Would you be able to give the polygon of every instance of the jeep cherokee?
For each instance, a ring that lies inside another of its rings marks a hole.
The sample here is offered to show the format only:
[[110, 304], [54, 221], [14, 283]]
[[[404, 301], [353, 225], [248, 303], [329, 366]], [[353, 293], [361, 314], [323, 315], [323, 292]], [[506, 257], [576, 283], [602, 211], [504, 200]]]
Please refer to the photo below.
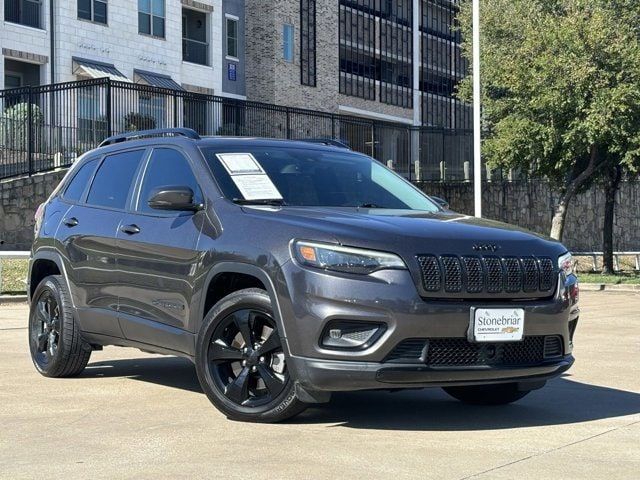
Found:
[[189, 129], [168, 129], [111, 136], [96, 149], [81, 156], [36, 215], [35, 236], [29, 268], [29, 339], [32, 361], [39, 372], [50, 377], [74, 376], [84, 371], [92, 351], [110, 345], [136, 347], [145, 351], [186, 357], [194, 362], [200, 384], [211, 402], [231, 419], [268, 422], [283, 420], [301, 412], [307, 405], [328, 401], [332, 391], [441, 387], [454, 398], [473, 404], [504, 404], [515, 401], [571, 367], [573, 336], [578, 319], [578, 287], [567, 248], [554, 240], [497, 222], [457, 214], [441, 208], [418, 188], [371, 158], [328, 140], [311, 142], [240, 138], [201, 138]]

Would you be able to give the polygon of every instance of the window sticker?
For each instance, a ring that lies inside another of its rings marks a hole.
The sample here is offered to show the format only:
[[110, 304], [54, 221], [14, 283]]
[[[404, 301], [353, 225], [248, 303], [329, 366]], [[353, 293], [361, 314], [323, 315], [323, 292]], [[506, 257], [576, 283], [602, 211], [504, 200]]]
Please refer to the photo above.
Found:
[[265, 174], [265, 173], [260, 164], [251, 153], [223, 153], [219, 154], [215, 154], [230, 175], [255, 174]]
[[231, 177], [243, 196], [247, 200], [260, 200], [283, 199], [277, 188], [266, 174], [248, 175], [231, 175]]

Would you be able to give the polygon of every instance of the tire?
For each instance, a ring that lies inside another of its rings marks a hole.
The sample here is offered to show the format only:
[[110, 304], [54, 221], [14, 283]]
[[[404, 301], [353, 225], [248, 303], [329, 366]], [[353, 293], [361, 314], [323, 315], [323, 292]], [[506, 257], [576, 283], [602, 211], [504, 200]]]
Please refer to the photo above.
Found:
[[80, 331], [75, 319], [69, 292], [60, 275], [53, 275], [43, 279], [36, 289], [32, 298], [29, 320], [29, 344], [32, 361], [38, 372], [47, 377], [69, 377], [78, 375], [83, 371], [89, 360], [92, 350], [90, 345], [82, 340]]
[[447, 387], [443, 388], [445, 392], [456, 399], [468, 404], [477, 405], [505, 405], [519, 400], [528, 394], [531, 390], [519, 390], [517, 383], [507, 383], [505, 384], [500, 384], [456, 387]]
[[195, 365], [200, 384], [210, 401], [230, 419], [251, 422], [278, 422], [293, 417], [307, 408], [296, 396], [294, 382], [288, 371], [269, 296], [264, 290], [252, 288], [237, 291], [223, 298], [207, 313], [197, 338]]

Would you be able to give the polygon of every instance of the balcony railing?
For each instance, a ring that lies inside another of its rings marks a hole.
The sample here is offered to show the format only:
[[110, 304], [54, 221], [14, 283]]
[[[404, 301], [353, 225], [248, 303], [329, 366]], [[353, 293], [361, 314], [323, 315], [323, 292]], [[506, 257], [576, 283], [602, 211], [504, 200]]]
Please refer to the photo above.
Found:
[[42, 0], [5, 0], [4, 5], [5, 21], [19, 24], [35, 28], [42, 28], [41, 20]]
[[183, 38], [182, 48], [183, 54], [183, 61], [204, 65], [209, 65], [208, 56], [208, 43], [192, 39]]

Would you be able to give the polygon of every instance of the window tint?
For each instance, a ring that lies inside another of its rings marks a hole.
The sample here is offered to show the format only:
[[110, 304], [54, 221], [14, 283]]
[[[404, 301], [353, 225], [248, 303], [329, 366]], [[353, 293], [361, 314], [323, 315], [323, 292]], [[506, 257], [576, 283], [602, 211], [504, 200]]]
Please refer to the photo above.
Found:
[[137, 150], [111, 155], [106, 157], [97, 172], [88, 195], [87, 203], [93, 205], [121, 209], [125, 208], [127, 197], [137, 169], [145, 151], [143, 150]]
[[159, 213], [148, 206], [148, 201], [153, 190], [159, 187], [168, 186], [186, 186], [191, 188], [194, 193], [194, 203], [202, 203], [202, 196], [194, 175], [186, 158], [180, 153], [174, 149], [162, 148], [154, 149], [146, 170], [142, 186], [138, 204], [138, 211]]
[[63, 197], [67, 200], [76, 202], [80, 200], [85, 189], [95, 169], [99, 159], [92, 159], [83, 164], [78, 170], [66, 188]]
[[287, 206], [364, 207], [368, 208], [407, 209], [436, 212], [438, 208], [427, 196], [410, 183], [371, 158], [345, 149], [322, 149], [291, 147], [248, 146], [230, 147], [221, 152], [215, 147], [204, 148], [203, 153], [223, 193], [228, 199], [243, 198], [242, 194], [234, 181], [215, 154], [222, 153], [251, 153], [277, 188]]

